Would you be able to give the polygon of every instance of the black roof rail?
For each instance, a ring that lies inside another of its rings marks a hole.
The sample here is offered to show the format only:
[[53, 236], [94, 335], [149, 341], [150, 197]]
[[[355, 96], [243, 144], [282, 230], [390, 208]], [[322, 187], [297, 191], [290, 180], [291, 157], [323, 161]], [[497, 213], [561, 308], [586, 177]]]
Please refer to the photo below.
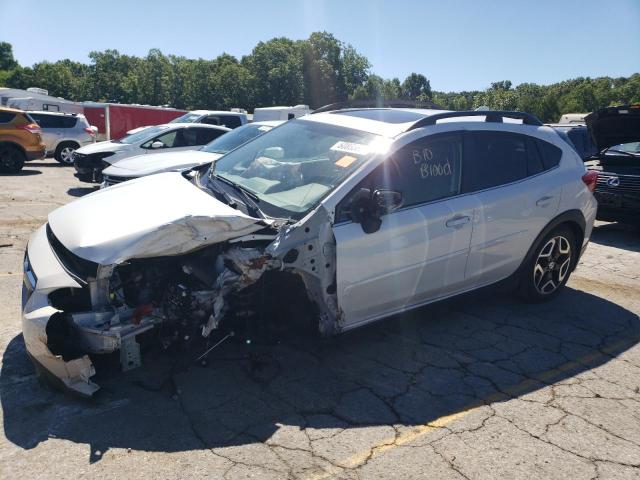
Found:
[[521, 119], [524, 125], [543, 126], [542, 122], [534, 115], [525, 112], [489, 110], [479, 111], [473, 111], [454, 111], [435, 114], [416, 121], [407, 131], [431, 125], [435, 125], [438, 120], [449, 118], [461, 117], [484, 116], [486, 122], [493, 122], [502, 123], [504, 118]]
[[444, 108], [430, 101], [425, 101], [421, 102], [404, 99], [395, 99], [393, 100], [356, 100], [337, 102], [323, 106], [311, 112], [312, 114], [355, 108], [407, 108], [430, 109], [442, 110]]

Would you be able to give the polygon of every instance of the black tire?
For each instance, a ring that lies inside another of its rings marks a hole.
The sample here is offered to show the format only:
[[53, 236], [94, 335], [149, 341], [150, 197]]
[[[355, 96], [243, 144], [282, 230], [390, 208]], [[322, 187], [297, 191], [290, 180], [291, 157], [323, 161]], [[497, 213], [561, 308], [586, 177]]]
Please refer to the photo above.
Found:
[[54, 155], [55, 160], [64, 165], [73, 165], [72, 152], [79, 148], [79, 145], [73, 142], [61, 142], [56, 148]]
[[558, 294], [567, 282], [575, 266], [578, 252], [574, 233], [568, 227], [559, 226], [546, 235], [536, 246], [533, 253], [521, 269], [519, 281], [519, 295], [525, 302], [538, 303], [550, 300]]
[[24, 153], [18, 147], [11, 145], [0, 145], [0, 173], [18, 173], [23, 168], [26, 158]]

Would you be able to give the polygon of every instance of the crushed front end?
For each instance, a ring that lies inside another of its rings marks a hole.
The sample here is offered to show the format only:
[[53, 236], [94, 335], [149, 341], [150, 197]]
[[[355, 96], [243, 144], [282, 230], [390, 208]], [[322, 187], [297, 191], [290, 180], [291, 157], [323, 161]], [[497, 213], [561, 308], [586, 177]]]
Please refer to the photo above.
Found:
[[339, 314], [335, 293], [335, 240], [323, 209], [301, 224], [271, 225], [252, 233], [240, 232], [239, 236], [184, 252], [146, 258], [132, 258], [107, 265], [95, 263], [78, 256], [61, 243], [48, 224], [36, 231], [30, 241], [25, 255], [23, 297], [23, 330], [26, 347], [39, 372], [67, 390], [82, 396], [92, 396], [99, 388], [90, 378], [96, 373], [91, 356], [113, 354], [118, 356], [123, 372], [142, 364], [141, 343], [152, 342], [162, 350], [178, 346], [183, 351], [191, 351], [193, 359], [206, 348], [208, 340], [243, 325], [273, 321], [264, 311], [298, 308], [296, 314], [282, 315], [292, 322], [291, 316], [305, 317], [324, 335], [340, 331]]

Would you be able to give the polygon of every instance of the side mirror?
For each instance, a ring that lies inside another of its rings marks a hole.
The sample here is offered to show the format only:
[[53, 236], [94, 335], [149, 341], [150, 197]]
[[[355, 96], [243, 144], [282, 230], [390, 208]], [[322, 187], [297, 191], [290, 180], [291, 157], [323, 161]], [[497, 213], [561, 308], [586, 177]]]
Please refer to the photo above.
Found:
[[163, 142], [159, 141], [154, 141], [150, 146], [151, 149], [157, 149], [164, 148], [165, 146], [165, 144]]
[[384, 189], [379, 189], [374, 191], [373, 196], [373, 200], [377, 206], [381, 214], [390, 213], [397, 210], [403, 206], [403, 197], [401, 192]]
[[350, 207], [350, 214], [353, 221], [360, 224], [364, 232], [368, 234], [373, 233], [379, 230], [382, 222], [380, 215], [379, 209], [370, 192], [368, 189], [362, 189], [353, 196]]

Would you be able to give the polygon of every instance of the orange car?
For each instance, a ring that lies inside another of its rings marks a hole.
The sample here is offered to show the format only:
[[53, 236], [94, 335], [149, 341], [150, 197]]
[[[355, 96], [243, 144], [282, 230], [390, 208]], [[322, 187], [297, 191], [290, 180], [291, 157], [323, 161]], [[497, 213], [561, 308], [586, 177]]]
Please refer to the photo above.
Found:
[[0, 173], [14, 173], [20, 171], [26, 161], [42, 158], [45, 156], [45, 146], [40, 135], [41, 130], [37, 123], [26, 113], [20, 110], [2, 107], [0, 110]]

